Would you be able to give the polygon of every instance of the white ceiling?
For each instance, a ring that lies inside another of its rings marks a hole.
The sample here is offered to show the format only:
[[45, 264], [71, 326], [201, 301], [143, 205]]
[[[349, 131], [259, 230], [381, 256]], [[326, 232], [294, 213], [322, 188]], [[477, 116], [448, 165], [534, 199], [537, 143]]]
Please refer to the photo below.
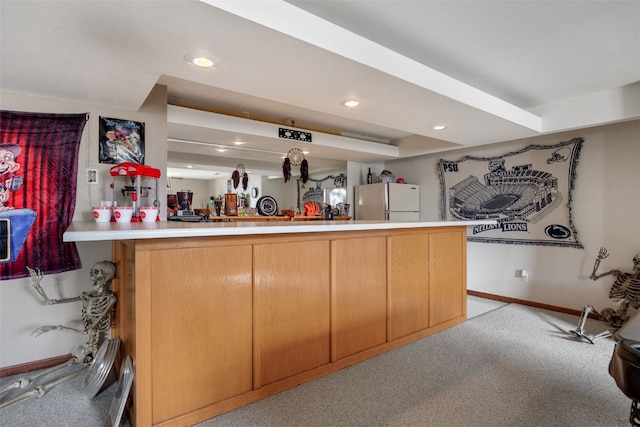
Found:
[[[181, 170], [187, 164], [195, 165], [193, 170], [232, 171], [238, 162], [257, 173], [279, 175], [282, 154], [297, 144], [276, 137], [275, 125], [245, 119], [264, 117], [296, 123], [297, 127], [317, 127], [333, 130], [349, 138], [314, 132], [307, 157], [313, 171], [331, 170], [348, 160], [369, 163], [640, 118], [640, 1], [422, 1], [418, 0], [250, 1], [12, 1], [0, 0], [0, 90], [136, 111], [157, 82], [167, 85], [170, 103], [236, 111], [247, 118], [243, 119], [173, 107], [169, 111], [169, 166]], [[211, 53], [219, 62], [215, 69], [200, 70], [183, 62], [187, 53]], [[221, 154], [206, 145], [183, 142], [229, 145], [240, 138], [248, 144]], [[354, 96], [362, 105], [348, 110], [340, 102]], [[435, 132], [430, 126], [441, 122], [449, 126], [445, 131]]]

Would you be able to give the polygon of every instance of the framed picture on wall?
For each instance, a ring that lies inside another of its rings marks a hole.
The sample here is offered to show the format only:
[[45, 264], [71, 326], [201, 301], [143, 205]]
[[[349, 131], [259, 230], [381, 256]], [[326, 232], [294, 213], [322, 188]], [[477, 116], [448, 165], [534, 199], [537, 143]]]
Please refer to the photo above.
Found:
[[117, 164], [128, 162], [140, 164], [144, 164], [145, 142], [144, 143], [145, 123], [113, 118], [99, 117], [99, 163]]

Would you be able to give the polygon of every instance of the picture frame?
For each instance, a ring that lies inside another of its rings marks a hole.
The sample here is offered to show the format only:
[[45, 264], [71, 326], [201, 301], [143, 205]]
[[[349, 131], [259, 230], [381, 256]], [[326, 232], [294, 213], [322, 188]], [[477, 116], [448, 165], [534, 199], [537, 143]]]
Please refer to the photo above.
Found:
[[140, 164], [144, 164], [145, 154], [145, 123], [122, 119], [104, 117], [99, 116], [99, 163], [118, 164], [125, 162]]

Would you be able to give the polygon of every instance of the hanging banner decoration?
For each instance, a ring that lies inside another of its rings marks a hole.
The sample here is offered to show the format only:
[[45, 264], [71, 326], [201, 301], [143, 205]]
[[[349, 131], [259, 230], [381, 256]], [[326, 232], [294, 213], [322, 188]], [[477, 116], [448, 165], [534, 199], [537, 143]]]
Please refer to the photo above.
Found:
[[533, 145], [496, 157], [482, 157], [466, 156], [456, 161], [439, 160], [438, 167], [441, 189], [441, 216], [444, 221], [485, 220], [496, 220], [496, 224], [469, 227], [467, 240], [476, 242], [543, 245], [582, 248], [571, 218], [571, 205], [575, 176], [575, 171], [583, 139], [577, 138], [551, 146]]
[[74, 243], [64, 243], [62, 235], [71, 222], [75, 211], [79, 149], [82, 135], [88, 114], [56, 114], [4, 111], [0, 111], [0, 212], [0, 280], [13, 279], [30, 276], [26, 267], [38, 268], [45, 274], [52, 274], [81, 268], [78, 251]]

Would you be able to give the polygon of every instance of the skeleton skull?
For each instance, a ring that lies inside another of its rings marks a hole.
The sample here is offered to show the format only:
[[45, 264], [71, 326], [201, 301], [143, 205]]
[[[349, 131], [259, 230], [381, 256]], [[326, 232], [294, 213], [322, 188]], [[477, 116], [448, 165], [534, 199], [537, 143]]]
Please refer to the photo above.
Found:
[[634, 271], [640, 271], [640, 251], [633, 259], [633, 260], [634, 268], [633, 266]]
[[94, 283], [94, 287], [98, 288], [102, 287], [110, 281], [115, 277], [115, 266], [112, 262], [106, 261], [102, 261], [94, 264], [90, 272], [90, 276]]

